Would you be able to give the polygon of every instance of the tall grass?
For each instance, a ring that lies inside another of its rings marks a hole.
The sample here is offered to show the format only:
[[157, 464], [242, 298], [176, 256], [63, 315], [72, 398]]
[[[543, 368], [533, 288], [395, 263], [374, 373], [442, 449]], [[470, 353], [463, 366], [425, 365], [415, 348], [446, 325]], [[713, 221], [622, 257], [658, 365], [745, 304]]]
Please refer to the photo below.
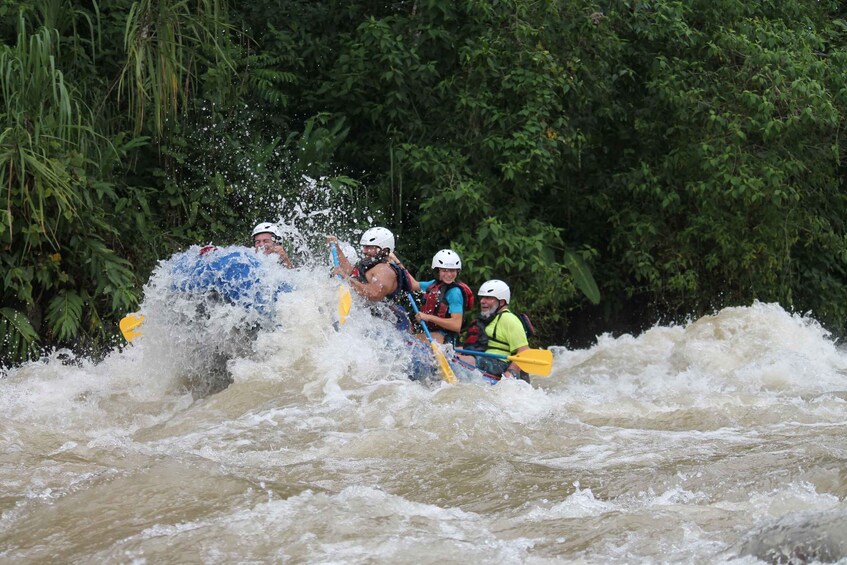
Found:
[[114, 154], [112, 144], [94, 129], [94, 116], [86, 101], [85, 94], [69, 83], [59, 63], [62, 59], [62, 38], [56, 29], [42, 27], [30, 32], [23, 17], [19, 17], [17, 44], [0, 46], [0, 186], [2, 190], [2, 209], [0, 213], [0, 256], [3, 307], [0, 325], [6, 337], [0, 345], [3, 362], [18, 361], [32, 354], [44, 335], [50, 343], [77, 342], [103, 331], [101, 310], [124, 309], [135, 302], [133, 275], [129, 265], [103, 243], [104, 235], [116, 232], [107, 218], [115, 194], [99, 168], [104, 153]]
[[198, 68], [207, 66], [231, 71], [232, 65], [228, 52], [230, 26], [226, 23], [224, 4], [218, 0], [140, 0], [132, 5], [126, 24], [124, 39], [126, 62], [119, 80], [119, 96], [125, 96], [137, 133], [141, 132], [147, 119], [152, 119], [154, 133], [161, 137], [168, 121], [187, 108], [199, 81]]

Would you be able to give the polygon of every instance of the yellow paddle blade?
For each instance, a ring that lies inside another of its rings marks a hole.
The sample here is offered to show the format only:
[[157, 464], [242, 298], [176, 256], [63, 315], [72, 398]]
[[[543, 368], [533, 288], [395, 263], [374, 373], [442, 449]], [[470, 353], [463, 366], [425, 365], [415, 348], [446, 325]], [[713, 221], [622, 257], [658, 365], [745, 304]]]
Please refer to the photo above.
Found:
[[448, 383], [453, 384], [457, 382], [457, 379], [444, 354], [438, 346], [438, 344], [433, 339], [430, 343], [435, 355], [436, 360], [440, 370], [441, 370], [443, 379]]
[[339, 322], [340, 324], [344, 324], [350, 312], [352, 304], [352, 297], [349, 289], [345, 286], [339, 286], [339, 302], [338, 306]]
[[522, 370], [533, 375], [542, 376], [549, 376], [552, 368], [552, 354], [551, 350], [529, 349], [512, 356], [506, 357], [511, 361], [515, 362]]
[[128, 342], [132, 342], [136, 338], [144, 334], [137, 329], [143, 324], [145, 318], [142, 315], [133, 313], [126, 316], [120, 321], [119, 326], [123, 335]]

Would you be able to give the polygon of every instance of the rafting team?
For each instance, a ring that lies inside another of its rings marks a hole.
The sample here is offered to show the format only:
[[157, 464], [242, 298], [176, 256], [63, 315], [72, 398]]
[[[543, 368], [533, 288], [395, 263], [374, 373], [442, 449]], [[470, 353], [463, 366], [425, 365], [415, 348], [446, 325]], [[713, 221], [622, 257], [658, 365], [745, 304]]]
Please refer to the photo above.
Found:
[[[426, 324], [434, 341], [457, 346], [462, 328], [464, 312], [474, 307], [474, 295], [468, 285], [457, 280], [462, 267], [461, 257], [454, 251], [445, 248], [434, 255], [431, 266], [435, 273], [435, 280], [417, 281], [406, 269], [395, 255], [395, 238], [391, 231], [383, 227], [373, 227], [364, 232], [360, 240], [363, 258], [355, 265], [351, 264], [339, 247], [336, 236], [327, 237], [328, 244], [336, 250], [338, 263], [332, 274], [341, 276], [357, 294], [374, 303], [386, 303], [394, 313], [400, 329], [410, 329], [406, 313], [397, 302], [408, 292], [424, 291], [423, 303], [415, 317], [418, 322]], [[509, 356], [513, 356], [529, 349], [525, 322], [508, 309], [511, 296], [510, 288], [505, 282], [495, 279], [484, 282], [476, 294], [479, 298], [480, 312], [467, 329], [465, 340], [461, 343], [462, 349]], [[528, 375], [513, 361], [487, 356], [460, 355], [456, 356], [459, 362], [478, 369], [495, 377], [516, 378], [529, 381]], [[280, 263], [289, 268], [294, 267], [282, 244], [282, 232], [276, 224], [266, 222], [256, 225], [252, 234], [254, 248], [268, 254], [278, 254]]]

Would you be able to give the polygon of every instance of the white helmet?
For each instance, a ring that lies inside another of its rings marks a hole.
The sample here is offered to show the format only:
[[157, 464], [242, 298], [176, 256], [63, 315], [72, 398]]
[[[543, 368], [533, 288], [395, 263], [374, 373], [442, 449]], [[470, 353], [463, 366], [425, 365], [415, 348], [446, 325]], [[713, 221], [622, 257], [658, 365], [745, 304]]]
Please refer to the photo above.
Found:
[[277, 242], [281, 242], [283, 238], [282, 236], [282, 232], [277, 224], [268, 222], [264, 222], [256, 225], [252, 233], [252, 238], [255, 238], [256, 235], [263, 233], [270, 233], [274, 238]]
[[505, 300], [506, 304], [508, 304], [510, 300], [510, 290], [507, 284], [501, 280], [493, 279], [482, 284], [477, 294], [479, 297], [494, 297], [500, 300]]
[[381, 248], [388, 248], [391, 253], [395, 248], [395, 238], [391, 231], [383, 227], [375, 227], [369, 229], [363, 233], [360, 243], [363, 246], [377, 246]]
[[432, 269], [444, 268], [449, 269], [461, 269], [462, 267], [461, 259], [457, 253], [449, 249], [442, 249], [435, 254], [432, 260]]

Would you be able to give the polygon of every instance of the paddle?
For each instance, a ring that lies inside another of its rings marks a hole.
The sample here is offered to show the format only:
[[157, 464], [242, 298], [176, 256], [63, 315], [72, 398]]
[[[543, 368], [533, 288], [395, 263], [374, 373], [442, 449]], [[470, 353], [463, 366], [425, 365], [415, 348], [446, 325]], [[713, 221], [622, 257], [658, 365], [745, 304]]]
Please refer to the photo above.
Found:
[[[339, 316], [339, 324], [343, 325], [351, 309], [352, 303], [352, 296], [348, 287], [342, 284], [340, 284], [338, 288], [339, 298], [338, 310]], [[339, 266], [339, 262], [336, 248], [337, 244], [335, 241], [330, 247], [331, 255], [333, 263], [336, 268]], [[337, 278], [342, 279], [341, 275], [338, 273]]]
[[125, 339], [131, 343], [136, 338], [144, 334], [140, 331], [138, 329], [144, 321], [144, 316], [136, 313], [132, 313], [124, 317], [119, 324], [120, 329]]
[[[452, 384], [458, 381], [444, 354], [438, 346], [437, 342], [433, 339], [424, 320], [420, 319], [420, 323], [429, 341], [435, 355], [437, 363], [442, 374], [444, 380]], [[407, 292], [409, 300], [415, 313], [420, 313], [414, 297], [411, 292]]]
[[494, 358], [507, 359], [514, 362], [524, 371], [531, 374], [544, 377], [549, 376], [552, 366], [552, 352], [548, 350], [534, 349], [527, 349], [515, 355], [508, 355], [460, 349], [455, 349], [457, 353], [467, 354], [475, 356], [494, 357]]

